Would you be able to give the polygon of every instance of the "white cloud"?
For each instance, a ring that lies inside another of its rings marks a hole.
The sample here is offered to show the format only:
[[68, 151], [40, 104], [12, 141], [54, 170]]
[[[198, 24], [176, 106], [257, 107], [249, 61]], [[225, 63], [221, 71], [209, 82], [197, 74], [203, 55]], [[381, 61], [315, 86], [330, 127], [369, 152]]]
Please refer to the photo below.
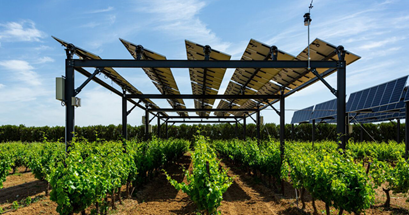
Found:
[[0, 23], [0, 40], [11, 41], [34, 41], [38, 42], [39, 41], [46, 36], [46, 34], [35, 27], [35, 23], [34, 22], [29, 20], [24, 20], [26, 21], [18, 22], [9, 22], [4, 24]]
[[152, 0], [147, 2], [149, 7], [143, 8], [143, 12], [154, 14], [154, 28], [161, 31], [164, 31], [168, 34], [178, 39], [187, 39], [197, 43], [208, 44], [220, 51], [225, 51], [231, 44], [227, 42], [224, 42], [198, 18], [199, 11], [204, 8], [206, 4], [204, 2], [197, 0], [172, 0], [168, 1]]
[[85, 24], [80, 27], [87, 28], [94, 28], [100, 26], [109, 26], [115, 23], [116, 19], [116, 15], [106, 15], [104, 19], [100, 19], [100, 21], [99, 22], [93, 21]]
[[392, 44], [405, 39], [405, 37], [390, 37], [383, 40], [374, 41], [370, 41], [370, 42], [363, 45], [358, 48], [362, 49], [367, 50], [375, 48], [378, 48], [386, 45], [392, 43]]
[[6, 86], [4, 84], [0, 84], [0, 89], [4, 88]]
[[101, 13], [108, 12], [114, 10], [114, 7], [109, 6], [108, 8], [96, 10], [86, 12], [86, 14], [90, 14]]
[[38, 59], [36, 63], [39, 64], [50, 62], [54, 62], [55, 60], [53, 58], [46, 56], [44, 57], [42, 57]]
[[34, 67], [31, 66], [28, 62], [21, 60], [8, 60], [6, 61], [0, 61], [0, 66], [4, 67], [10, 74], [13, 74], [12, 77], [17, 80], [21, 81], [25, 84], [34, 86], [38, 86], [42, 84], [39, 77], [37, 73], [33, 71]]

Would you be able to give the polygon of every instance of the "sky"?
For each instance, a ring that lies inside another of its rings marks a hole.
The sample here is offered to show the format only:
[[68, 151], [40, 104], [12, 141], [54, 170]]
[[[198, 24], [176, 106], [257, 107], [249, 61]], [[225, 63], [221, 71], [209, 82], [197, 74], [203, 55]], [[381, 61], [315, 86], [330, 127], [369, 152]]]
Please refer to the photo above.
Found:
[[[231, 55], [232, 59], [239, 60], [248, 43], [252, 38], [269, 45], [276, 45], [279, 49], [296, 56], [307, 46], [307, 29], [303, 22], [303, 16], [307, 11], [311, 0], [290, 0], [286, 1], [270, 0], [241, 1], [233, 0], [132, 0], [112, 1], [100, 0], [86, 1], [70, 0], [36, 1], [26, 0], [16, 1], [0, 0], [0, 125], [53, 126], [65, 124], [65, 109], [55, 97], [55, 78], [65, 74], [65, 49], [50, 36], [54, 36], [107, 59], [134, 59], [118, 39], [121, 38], [143, 46], [170, 59], [186, 59], [185, 39], [204, 45], [209, 45], [214, 49]], [[311, 41], [315, 38], [319, 38], [337, 46], [342, 45], [349, 51], [360, 56], [361, 59], [347, 67], [347, 94], [395, 79], [409, 74], [407, 66], [403, 63], [408, 61], [409, 36], [409, 0], [346, 0], [340, 1], [314, 0], [311, 15]], [[79, 126], [121, 124], [121, 98], [95, 83], [91, 81], [77, 96], [81, 98], [82, 106], [76, 109], [75, 123]], [[286, 98], [286, 123], [290, 122], [294, 111], [336, 98], [320, 81], [311, 86]], [[140, 69], [115, 69], [138, 89], [144, 93], [160, 93], [144, 72]], [[177, 84], [182, 94], [192, 94], [188, 69], [172, 69]], [[137, 108], [128, 116], [128, 124], [140, 126], [144, 112]], [[272, 108], [261, 112], [265, 123], [279, 123], [279, 118]], [[235, 69], [228, 69], [218, 93], [223, 94]], [[325, 79], [336, 89], [336, 72]], [[77, 72], [75, 82], [78, 87], [86, 78]], [[158, 105], [165, 108], [171, 106], [164, 100], [152, 100]], [[193, 100], [184, 100], [188, 108], [194, 108]], [[118, 89], [114, 83], [100, 75], [98, 77]]]

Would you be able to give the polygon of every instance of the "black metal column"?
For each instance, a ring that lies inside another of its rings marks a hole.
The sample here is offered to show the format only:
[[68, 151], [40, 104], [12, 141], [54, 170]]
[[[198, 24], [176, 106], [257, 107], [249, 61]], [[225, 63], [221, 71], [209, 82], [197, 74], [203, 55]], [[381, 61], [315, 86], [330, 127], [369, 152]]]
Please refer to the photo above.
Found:
[[281, 164], [282, 164], [284, 156], [285, 140], [285, 100], [284, 93], [282, 90], [280, 101], [280, 152]]
[[312, 146], [314, 146], [315, 136], [315, 120], [316, 119], [312, 120]]
[[238, 123], [236, 118], [235, 127], [235, 136], [238, 140], [239, 137], [238, 136]]
[[166, 133], [166, 137], [168, 140], [168, 123], [166, 120], [165, 129]]
[[145, 115], [145, 140], [147, 141], [149, 138], [149, 117], [148, 106], [146, 106]]
[[397, 143], [401, 142], [400, 141], [400, 126], [401, 128], [400, 124], [401, 126], [400, 119], [397, 119]]
[[409, 102], [406, 102], [405, 105], [405, 160], [409, 159], [408, 158], [409, 144]]
[[243, 118], [243, 139], [246, 140], [246, 118], [247, 117]]
[[160, 117], [157, 117], [157, 137], [160, 138], [160, 131], [161, 127], [159, 126], [161, 126], [160, 121]]
[[345, 150], [346, 144], [346, 128], [346, 92], [346, 64], [344, 59], [345, 55], [345, 52], [343, 47], [338, 45], [337, 49], [338, 55], [339, 62], [338, 60], [337, 82], [337, 142], [340, 148], [344, 150]]
[[260, 111], [258, 106], [257, 109], [258, 107], [256, 114], [257, 119], [256, 120], [256, 129], [258, 142], [260, 143], [261, 139], [260, 128]]
[[74, 68], [72, 64], [72, 55], [70, 56], [69, 57], [67, 53], [66, 65], [65, 82], [65, 101], [66, 113], [65, 134], [65, 138], [66, 150], [67, 154], [70, 150], [69, 149], [71, 145], [72, 140], [74, 136], [75, 128], [75, 107], [74, 107], [72, 102], [72, 98], [75, 97], [75, 75]]
[[125, 140], [129, 139], [128, 138], [127, 131], [127, 100], [125, 96], [126, 96], [126, 92], [124, 89], [122, 99], [122, 135]]

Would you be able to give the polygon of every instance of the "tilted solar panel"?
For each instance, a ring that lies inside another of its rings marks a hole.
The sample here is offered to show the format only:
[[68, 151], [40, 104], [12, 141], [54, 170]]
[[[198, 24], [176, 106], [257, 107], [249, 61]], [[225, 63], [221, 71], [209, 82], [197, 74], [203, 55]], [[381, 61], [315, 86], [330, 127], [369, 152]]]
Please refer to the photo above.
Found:
[[311, 120], [323, 119], [334, 118], [335, 115], [336, 117], [337, 112], [337, 108], [336, 103], [337, 105], [337, 99], [333, 99], [316, 105], [314, 109], [314, 111], [312, 115]]
[[292, 124], [305, 122], [309, 122], [311, 119], [312, 113], [313, 115], [313, 110], [314, 106], [312, 106], [301, 110], [295, 111], [292, 118], [291, 123]]
[[[155, 86], [162, 94], [167, 95], [180, 95], [180, 93], [172, 72], [170, 68], [148, 68], [144, 67], [146, 68], [142, 68], [148, 76], [152, 81]], [[166, 60], [166, 57], [144, 48], [142, 49], [141, 56], [141, 60]], [[134, 58], [137, 59], [137, 52], [136, 54], [137, 45], [123, 39], [120, 40]], [[169, 104], [175, 109], [186, 109], [183, 99], [168, 99]], [[188, 112], [177, 112], [181, 116], [188, 116]]]
[[[192, 91], [194, 95], [215, 95], [217, 94], [227, 68], [210, 68], [206, 69], [200, 68], [189, 68], [190, 80], [191, 78]], [[188, 60], [205, 60], [205, 55], [204, 51], [205, 47], [196, 43], [186, 40], [185, 41], [187, 56]], [[209, 60], [230, 60], [231, 56], [223, 53], [216, 50], [211, 49], [211, 51], [209, 54]], [[195, 100], [195, 108], [199, 109], [202, 108], [211, 109], [214, 103], [215, 99], [205, 99], [201, 100]], [[197, 114], [203, 116], [208, 116], [210, 112], [203, 112]]]
[[[101, 72], [108, 77], [123, 89], [125, 89], [132, 94], [140, 95], [142, 93], [132, 85], [124, 78], [116, 72], [113, 68], [109, 67], [105, 67]], [[81, 59], [87, 60], [88, 59], [102, 59], [99, 56], [78, 47], [75, 47], [75, 54]], [[155, 108], [159, 108], [156, 104], [149, 99], [143, 99], [144, 103], [149, 104]], [[71, 44], [55, 37], [53, 37], [54, 39], [64, 46], [67, 47]], [[167, 116], [166, 112], [162, 114]]]
[[405, 87], [408, 76], [406, 76], [369, 88], [368, 88], [351, 94], [347, 104], [347, 112], [357, 112], [365, 110], [373, 109], [379, 107], [392, 104], [397, 103], [401, 100], [402, 94]]

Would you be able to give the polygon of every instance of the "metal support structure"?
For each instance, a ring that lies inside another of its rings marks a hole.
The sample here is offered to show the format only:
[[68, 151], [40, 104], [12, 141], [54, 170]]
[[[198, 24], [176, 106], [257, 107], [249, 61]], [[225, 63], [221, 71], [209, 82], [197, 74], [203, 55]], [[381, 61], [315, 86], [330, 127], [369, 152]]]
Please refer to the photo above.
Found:
[[257, 106], [258, 110], [257, 108], [256, 115], [257, 113], [256, 118], [256, 126], [257, 138], [259, 144], [261, 142], [260, 123], [260, 113], [259, 106]]
[[247, 139], [246, 138], [246, 118], [243, 118], [243, 140]]
[[234, 123], [237, 121], [214, 121], [216, 120], [210, 121], [211, 120], [203, 121], [197, 121], [199, 120], [191, 121], [173, 121], [170, 120], [167, 122], [172, 123]]
[[168, 138], [168, 121], [166, 120], [165, 124], [166, 138], [167, 140]]
[[282, 89], [280, 103], [280, 136], [280, 152], [281, 164], [282, 164], [284, 157], [285, 139], [285, 100], [284, 89]]
[[98, 73], [102, 70], [99, 68], [97, 68], [93, 74], [86, 79], [88, 80], [84, 80], [86, 81], [76, 89], [75, 90], [74, 96], [75, 96], [80, 93], [83, 88], [98, 74], [100, 74]]
[[[207, 69], [209, 68], [203, 68], [203, 78], [202, 95], [205, 96], [206, 94], [206, 89], [207, 73]], [[204, 54], [204, 60], [209, 61], [210, 59], [211, 47], [208, 45], [206, 45], [203, 50]], [[204, 98], [201, 100], [202, 102], [201, 108], [203, 109], [205, 106], [204, 102]]]
[[[158, 109], [154, 108], [150, 108], [149, 111], [152, 112], [233, 112], [231, 111], [238, 112], [248, 112], [257, 111], [257, 109], [250, 109], [252, 108], [246, 109], [200, 109], [190, 108], [182, 109], [164, 108], [160, 108]], [[205, 118], [207, 117], [202, 117]]]
[[75, 51], [75, 47], [71, 44], [66, 49], [67, 58], [65, 64], [66, 68], [65, 69], [65, 101], [64, 101], [66, 109], [66, 113], [65, 134], [65, 145], [66, 145], [65, 149], [67, 153], [69, 153], [72, 140], [74, 136], [75, 128], [75, 107], [73, 106], [72, 99], [75, 95], [75, 75], [73, 61], [73, 55]]
[[149, 138], [149, 127], [148, 129], [149, 125], [149, 110], [148, 105], [146, 105], [145, 114], [145, 140], [146, 142]]
[[235, 126], [235, 137], [238, 138], [238, 122], [236, 119]]
[[344, 150], [345, 150], [346, 146], [346, 120], [348, 120], [346, 117], [346, 63], [344, 59], [345, 55], [345, 51], [343, 47], [338, 45], [337, 49], [338, 59], [337, 64], [338, 62], [337, 81], [337, 135], [337, 142], [340, 148]]
[[405, 102], [405, 160], [407, 160], [409, 155], [408, 156], [409, 146], [409, 101]]
[[400, 124], [401, 126], [400, 119], [397, 119], [397, 143], [401, 142], [400, 141], [400, 126], [401, 128]]
[[157, 137], [160, 138], [160, 132], [161, 126], [160, 121], [160, 117], [157, 117]]
[[126, 97], [128, 98], [149, 99], [227, 99], [260, 99], [264, 100], [271, 99], [278, 99], [281, 97], [278, 95], [227, 95], [221, 94], [211, 95], [205, 94], [207, 95], [197, 95], [187, 94], [173, 95], [153, 94], [127, 94]]
[[127, 91], [123, 90], [122, 104], [122, 137], [126, 140], [128, 139], [127, 130], [127, 117], [128, 113], [127, 108], [127, 98], [125, 96]]
[[331, 92], [333, 94], [336, 96], [337, 96], [337, 90], [335, 90], [321, 75], [315, 70], [317, 69], [312, 69], [311, 72], [326, 86]]

